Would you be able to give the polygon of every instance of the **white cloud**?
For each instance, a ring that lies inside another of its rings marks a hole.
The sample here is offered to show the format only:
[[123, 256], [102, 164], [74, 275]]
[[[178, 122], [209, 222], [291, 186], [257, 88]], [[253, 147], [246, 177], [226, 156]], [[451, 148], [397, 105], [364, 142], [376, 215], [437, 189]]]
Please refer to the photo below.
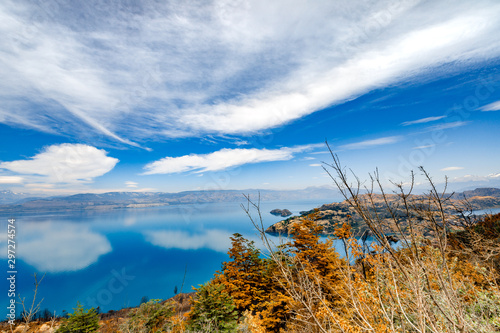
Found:
[[[318, 151], [316, 152], [312, 152], [309, 154], [320, 155], [329, 155], [332, 153], [329, 151]], [[334, 152], [336, 152], [333, 149], [331, 150]]]
[[208, 248], [220, 252], [227, 252], [231, 244], [230, 238], [232, 235], [229, 231], [221, 230], [208, 230], [203, 233], [196, 234], [192, 234], [185, 231], [177, 231], [149, 231], [144, 233], [146, 240], [154, 245], [169, 249], [172, 248], [176, 248], [186, 250], [194, 250], [204, 248]]
[[407, 126], [417, 124], [426, 123], [436, 121], [445, 118], [445, 116], [438, 116], [434, 117], [429, 117], [423, 118], [416, 120], [404, 122], [400, 125]]
[[126, 181], [125, 183], [126, 187], [131, 188], [136, 188], [138, 187], [138, 183], [136, 182], [130, 181]]
[[446, 167], [441, 169], [441, 171], [453, 171], [465, 169], [462, 167], [452, 166], [450, 167]]
[[421, 150], [430, 148], [435, 147], [435, 144], [428, 144], [430, 145], [425, 145], [413, 147], [413, 149], [421, 149]]
[[0, 176], [0, 184], [19, 184], [23, 183], [24, 180], [23, 177], [15, 176]]
[[500, 101], [496, 101], [496, 102], [491, 103], [480, 108], [481, 111], [500, 111]]
[[454, 122], [446, 123], [427, 127], [426, 129], [429, 131], [439, 131], [463, 126], [469, 123], [470, 122], [462, 121], [458, 121]]
[[224, 149], [208, 154], [202, 154], [200, 155], [194, 154], [177, 157], [166, 157], [157, 161], [148, 164], [143, 168], [146, 170], [143, 175], [160, 174], [167, 174], [193, 171], [197, 172], [218, 171], [233, 167], [249, 164], [276, 161], [290, 160], [298, 153], [317, 147], [319, 145], [307, 145], [290, 148], [286, 147], [278, 149], [258, 149], [254, 148], [248, 149]]
[[493, 173], [485, 176], [475, 175], [468, 174], [463, 176], [453, 178], [454, 183], [455, 182], [467, 182], [471, 181], [476, 182], [481, 182], [498, 181], [499, 178], [500, 180], [500, 173]]
[[107, 156], [107, 152], [88, 145], [78, 144], [61, 144], [45, 147], [43, 151], [29, 159], [0, 163], [0, 168], [9, 170], [18, 174], [31, 175], [39, 175], [45, 177], [47, 182], [73, 183], [84, 182], [90, 182], [94, 178], [102, 175], [112, 170], [118, 161], [118, 159]]
[[148, 1], [125, 4], [116, 1], [95, 4], [91, 1], [81, 4], [49, 5], [7, 0], [0, 3], [0, 34], [7, 37], [0, 40], [2, 56], [0, 91], [0, 122], [93, 139], [95, 132], [114, 140], [128, 144], [158, 136], [171, 137], [249, 133], [285, 124], [330, 105], [338, 104], [372, 90], [426, 73], [443, 64], [451, 63], [465, 65], [500, 56], [500, 41], [496, 36], [499, 29], [500, 4], [496, 1], [413, 1], [320, 1], [311, 6], [307, 1], [264, 0], [232, 2], [217, 0], [203, 2], [159, 3]]
[[315, 163], [316, 164], [310, 164], [309, 166], [315, 167], [319, 167], [323, 165], [319, 164]]
[[403, 139], [399, 136], [392, 136], [390, 137], [385, 137], [369, 140], [343, 145], [342, 145], [338, 148], [347, 150], [356, 149], [360, 149], [371, 148], [382, 145], [392, 144], [397, 142]]

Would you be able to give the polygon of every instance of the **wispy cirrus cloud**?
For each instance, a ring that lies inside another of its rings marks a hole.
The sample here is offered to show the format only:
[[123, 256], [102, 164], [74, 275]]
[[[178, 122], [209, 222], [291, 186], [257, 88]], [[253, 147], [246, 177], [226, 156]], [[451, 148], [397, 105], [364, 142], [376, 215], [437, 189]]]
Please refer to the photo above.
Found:
[[157, 161], [148, 164], [144, 167], [145, 171], [143, 175], [180, 173], [185, 172], [196, 172], [198, 173], [210, 171], [218, 171], [247, 164], [251, 164], [276, 161], [283, 161], [292, 159], [298, 153], [313, 149], [324, 145], [319, 145], [309, 145], [294, 147], [285, 147], [278, 149], [258, 149], [254, 148], [248, 149], [224, 149], [208, 154], [193, 154], [176, 157], [166, 157]]
[[388, 137], [385, 137], [369, 140], [362, 141], [349, 144], [347, 144], [339, 146], [340, 149], [350, 150], [355, 149], [359, 149], [372, 148], [378, 146], [390, 144], [393, 144], [402, 140], [402, 137], [398, 136], [392, 136]]
[[446, 167], [439, 170], [444, 171], [453, 171], [465, 169], [463, 167], [453, 166], [449, 166], [451, 167]]
[[431, 122], [439, 120], [444, 118], [447, 116], [437, 116], [435, 117], [429, 117], [418, 119], [416, 120], [403, 122], [401, 125], [406, 126], [417, 124], [419, 124]]
[[111, 2], [91, 1], [61, 5], [23, 1], [5, 1], [0, 4], [0, 24], [2, 60], [0, 90], [0, 122], [74, 136], [88, 141], [108, 139], [133, 146], [144, 139], [233, 134], [249, 134], [285, 124], [328, 106], [341, 103], [378, 88], [425, 73], [433, 67], [452, 62], [466, 64], [499, 56], [500, 42], [495, 34], [500, 28], [500, 4], [495, 1], [455, 1], [452, 6], [448, 1], [421, 2], [416, 0], [398, 1], [321, 1], [312, 6], [307, 1], [239, 2], [221, 1], [162, 3], [144, 0], [135, 2]]
[[90, 182], [95, 178], [100, 176], [112, 170], [119, 160], [108, 156], [106, 151], [90, 146], [82, 144], [61, 144], [46, 147], [39, 153], [30, 159], [5, 162], [0, 162], [0, 169], [5, 169], [18, 174], [25, 175], [30, 175], [30, 179], [36, 179], [43, 182], [48, 182], [52, 188], [54, 183], [81, 183]]
[[425, 129], [428, 131], [439, 131], [454, 128], [460, 127], [465, 125], [469, 123], [468, 121], [454, 121], [456, 122], [451, 122], [430, 126]]
[[480, 110], [485, 112], [488, 111], [500, 111], [500, 101], [496, 101], [496, 102], [491, 103], [480, 108]]
[[422, 150], [432, 148], [436, 146], [435, 144], [430, 144], [428, 145], [423, 145], [414, 147], [411, 149], [417, 149]]

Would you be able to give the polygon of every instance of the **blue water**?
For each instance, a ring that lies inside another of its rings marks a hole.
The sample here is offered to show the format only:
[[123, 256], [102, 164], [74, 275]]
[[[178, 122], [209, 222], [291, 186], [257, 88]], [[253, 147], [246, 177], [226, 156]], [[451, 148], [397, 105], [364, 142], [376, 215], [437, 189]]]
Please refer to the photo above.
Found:
[[[157, 207], [137, 209], [122, 209], [102, 211], [80, 211], [40, 214], [17, 214], [16, 219], [16, 292], [30, 301], [33, 294], [34, 273], [45, 277], [39, 286], [37, 300], [43, 300], [40, 307], [60, 314], [65, 310], [71, 313], [78, 301], [88, 307], [100, 307], [101, 311], [115, 310], [138, 305], [143, 296], [153, 299], [164, 299], [174, 296], [174, 287], [183, 292], [191, 291], [192, 287], [207, 282], [228, 258], [227, 251], [230, 245], [230, 236], [237, 232], [260, 244], [256, 231], [238, 202]], [[270, 210], [276, 208], [291, 210], [294, 214], [319, 206], [328, 200], [293, 202], [261, 202], [261, 209], [266, 227], [282, 219], [269, 214]], [[8, 305], [7, 260], [6, 237], [2, 237], [0, 257], [4, 263], [4, 278], [0, 286], [0, 304]], [[0, 228], [7, 234], [7, 216], [0, 218]]]
[[[16, 214], [16, 292], [30, 302], [33, 294], [34, 273], [45, 277], [39, 286], [37, 300], [43, 300], [40, 307], [61, 314], [65, 310], [71, 313], [78, 301], [88, 307], [100, 307], [101, 311], [116, 310], [126, 307], [138, 305], [143, 296], [153, 299], [165, 299], [173, 296], [175, 286], [179, 292], [191, 291], [192, 287], [207, 282], [220, 267], [221, 263], [229, 259], [226, 253], [230, 245], [230, 237], [235, 231], [256, 242], [257, 246], [262, 247], [255, 229], [238, 202], [157, 207], [138, 209], [121, 209], [102, 211], [80, 211], [38, 214]], [[265, 202], [260, 205], [266, 227], [282, 219], [268, 213], [274, 208], [289, 209], [295, 214], [318, 206], [329, 200], [302, 201], [298, 202]], [[0, 304], [4, 310], [9, 303], [7, 276], [7, 216], [0, 216], [0, 229], [5, 236], [0, 239], [0, 255], [3, 265], [4, 276], [0, 285]], [[339, 252], [343, 253], [341, 244], [337, 244]], [[277, 243], [279, 238], [268, 236]], [[486, 211], [496, 213], [500, 209]], [[17, 305], [18, 314], [21, 305]]]
[[489, 209], [477, 210], [472, 213], [476, 215], [489, 214], [495, 214], [500, 213], [500, 208], [491, 208], [493, 209]]

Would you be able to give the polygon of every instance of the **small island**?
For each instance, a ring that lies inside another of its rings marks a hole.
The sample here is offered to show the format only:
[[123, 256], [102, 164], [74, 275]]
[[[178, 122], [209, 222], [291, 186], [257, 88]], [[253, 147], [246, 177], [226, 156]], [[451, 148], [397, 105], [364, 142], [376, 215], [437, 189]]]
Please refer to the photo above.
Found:
[[293, 214], [292, 213], [292, 212], [287, 209], [282, 209], [284, 210], [278, 209], [272, 209], [274, 210], [270, 211], [271, 214], [276, 216], [287, 217]]

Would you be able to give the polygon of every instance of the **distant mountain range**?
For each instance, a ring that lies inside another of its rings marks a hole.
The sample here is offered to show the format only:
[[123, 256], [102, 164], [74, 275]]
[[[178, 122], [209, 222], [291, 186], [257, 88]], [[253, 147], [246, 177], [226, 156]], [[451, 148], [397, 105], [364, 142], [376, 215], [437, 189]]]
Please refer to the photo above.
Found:
[[[311, 187], [300, 190], [289, 190], [285, 191], [252, 189], [246, 190], [222, 190], [200, 191], [188, 191], [176, 193], [152, 192], [111, 192], [99, 194], [88, 193], [65, 196], [58, 196], [42, 198], [23, 193], [16, 193], [6, 190], [0, 192], [0, 213], [35, 211], [75, 210], [98, 209], [133, 208], [181, 204], [189, 204], [219, 202], [245, 201], [244, 194], [249, 194], [255, 201], [260, 196], [261, 201], [280, 201], [314, 199], [323, 199], [327, 202], [342, 201], [340, 193], [332, 187]], [[477, 197], [496, 198], [500, 198], [500, 188], [478, 188], [477, 189], [454, 194], [452, 198], [459, 199]]]
[[15, 203], [20, 203], [29, 200], [35, 200], [39, 198], [40, 197], [35, 197], [31, 194], [23, 193], [19, 193], [13, 192], [9, 190], [0, 190], [0, 205], [10, 204]]
[[202, 191], [188, 191], [176, 193], [150, 192], [112, 192], [100, 194], [89, 193], [66, 196], [58, 196], [43, 198], [35, 198], [23, 193], [14, 193], [10, 191], [0, 191], [0, 213], [36, 211], [76, 210], [99, 209], [132, 208], [181, 204], [189, 204], [219, 202], [245, 201], [244, 194], [248, 195], [256, 201], [259, 196], [262, 201], [296, 200], [313, 199], [324, 199], [328, 202], [340, 199], [340, 192], [330, 187], [311, 187], [301, 190], [278, 191], [274, 190], [224, 190]]
[[460, 199], [476, 197], [491, 197], [500, 198], [500, 189], [496, 188], [475, 188], [477, 189], [465, 191], [460, 193], [455, 193], [454, 196], [455, 199]]

